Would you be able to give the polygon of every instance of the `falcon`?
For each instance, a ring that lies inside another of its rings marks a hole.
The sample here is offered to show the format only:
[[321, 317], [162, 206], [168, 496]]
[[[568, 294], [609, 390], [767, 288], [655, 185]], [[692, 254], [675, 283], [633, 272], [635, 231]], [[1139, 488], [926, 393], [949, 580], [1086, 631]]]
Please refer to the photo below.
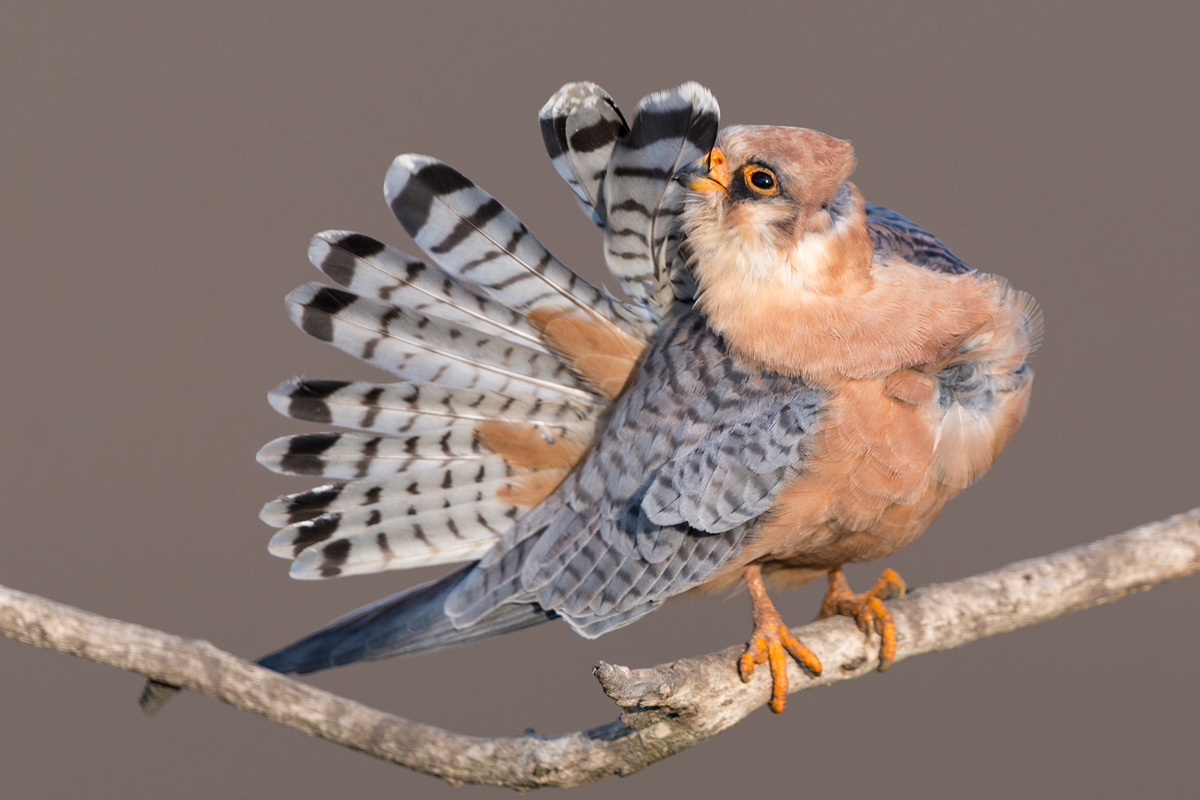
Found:
[[343, 289], [311, 284], [288, 296], [289, 313], [301, 329], [397, 376], [395, 384], [292, 379], [269, 393], [271, 404], [285, 415], [354, 431], [296, 435], [268, 443], [258, 460], [275, 471], [332, 479], [330, 483], [268, 503], [261, 518], [278, 528], [269, 551], [292, 560], [292, 577], [318, 579], [437, 564], [464, 564], [446, 575], [354, 611], [259, 663], [282, 672], [306, 673], [350, 662], [437, 650], [560, 618], [589, 639], [629, 624], [678, 594], [747, 585], [755, 629], [737, 668], [745, 681], [764, 662], [773, 676], [771, 709], [785, 708], [787, 653], [816, 675], [821, 661], [790, 633], [766, 592], [765, 581], [791, 586], [828, 576], [821, 616], [846, 615], [880, 638], [879, 670], [895, 655], [895, 628], [884, 601], [904, 592], [904, 582], [890, 569], [866, 592], [852, 593], [840, 568], [893, 554], [923, 532], [948, 499], [988, 470], [1025, 415], [1032, 378], [1027, 362], [1041, 333], [1033, 298], [967, 266], [936, 238], [897, 213], [866, 203], [849, 177], [856, 161], [850, 143], [802, 127], [720, 126], [717, 102], [693, 82], [643, 98], [629, 125], [609, 95], [593, 83], [563, 86], [538, 115], [551, 162], [604, 235], [605, 258], [628, 300], [591, 285], [552, 256], [508, 209], [448, 165], [426, 156], [400, 155], [387, 173], [384, 193], [394, 214], [431, 261], [417, 260], [362, 234], [329, 230], [313, 238], [311, 261]]

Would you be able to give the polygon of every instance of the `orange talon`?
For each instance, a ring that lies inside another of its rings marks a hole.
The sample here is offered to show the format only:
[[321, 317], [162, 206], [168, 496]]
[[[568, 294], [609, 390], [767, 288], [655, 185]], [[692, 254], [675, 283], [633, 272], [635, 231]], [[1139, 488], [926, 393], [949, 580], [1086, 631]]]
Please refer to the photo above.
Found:
[[818, 619], [838, 615], [853, 617], [859, 629], [869, 637], [872, 628], [879, 633], [881, 640], [879, 671], [886, 671], [894, 659], [896, 651], [896, 637], [894, 621], [883, 601], [902, 596], [906, 590], [905, 582], [893, 569], [886, 569], [866, 592], [855, 594], [850, 589], [840, 567], [828, 572], [828, 587]]
[[761, 568], [756, 564], [746, 569], [744, 578], [751, 598], [754, 623], [754, 631], [746, 651], [740, 658], [738, 664], [739, 675], [744, 682], [748, 682], [757, 664], [768, 662], [772, 678], [772, 692], [770, 707], [773, 712], [780, 713], [785, 708], [788, 685], [785, 651], [793, 656], [810, 674], [819, 675], [823, 669], [819, 659], [792, 634], [771, 602], [761, 578]]

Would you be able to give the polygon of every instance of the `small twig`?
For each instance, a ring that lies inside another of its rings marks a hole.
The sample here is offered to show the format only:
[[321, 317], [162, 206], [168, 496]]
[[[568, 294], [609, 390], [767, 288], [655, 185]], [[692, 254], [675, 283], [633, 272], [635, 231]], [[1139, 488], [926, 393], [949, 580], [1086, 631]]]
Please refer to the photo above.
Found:
[[[196, 691], [328, 740], [452, 782], [498, 785], [522, 790], [546, 786], [574, 786], [617, 774], [630, 774], [732, 726], [769, 699], [770, 678], [760, 669], [749, 685], [740, 682], [735, 665], [743, 646], [640, 671], [601, 663], [594, 670], [605, 692], [625, 710], [620, 721], [563, 736], [468, 737], [375, 710], [256, 666], [202, 641], [187, 639], [101, 616], [0, 586], [0, 634], [142, 674], [154, 681]], [[889, 603], [898, 631], [897, 661], [1057, 617], [1200, 571], [1200, 513], [1200, 509], [1085, 545], [957, 582], [926, 587]], [[818, 621], [795, 631], [827, 666], [820, 677], [812, 680], [791, 664], [791, 692], [862, 676], [876, 667], [878, 645], [866, 641], [851, 621], [841, 618]]]

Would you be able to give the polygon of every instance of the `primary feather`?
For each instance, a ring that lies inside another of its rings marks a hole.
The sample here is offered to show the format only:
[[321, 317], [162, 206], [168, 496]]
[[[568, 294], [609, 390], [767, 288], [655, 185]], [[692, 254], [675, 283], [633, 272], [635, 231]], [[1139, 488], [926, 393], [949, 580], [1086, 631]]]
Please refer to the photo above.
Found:
[[[610, 96], [593, 83], [565, 85], [538, 113], [546, 151], [587, 215], [605, 231], [605, 260], [631, 302], [624, 302], [582, 279], [550, 254], [511, 211], [448, 165], [426, 156], [400, 155], [387, 173], [384, 192], [390, 208], [430, 261], [415, 259], [361, 234], [329, 230], [313, 238], [311, 261], [347, 290], [301, 286], [288, 300], [293, 319], [303, 330], [401, 378], [395, 385], [294, 379], [270, 392], [272, 406], [293, 418], [359, 431], [288, 436], [264, 446], [258, 458], [273, 470], [338, 480], [267, 503], [260, 516], [278, 530], [270, 552], [293, 560], [293, 577], [323, 578], [458, 561], [472, 562], [450, 575], [359, 609], [261, 662], [275, 670], [305, 672], [352, 661], [434, 650], [563, 617], [583, 636], [595, 636], [632, 622], [675, 594], [721, 578], [758, 539], [757, 524], [789, 489], [815, 445], [847, 438], [847, 429], [826, 419], [829, 389], [741, 361], [693, 304], [699, 291], [683, 221], [685, 193], [673, 179], [680, 168], [709, 152], [717, 136], [719, 109], [710, 92], [692, 82], [642, 99], [628, 125]], [[868, 204], [862, 211], [876, 262], [884, 266], [896, 259], [947, 275], [972, 272], [937, 239], [896, 212]], [[949, 361], [935, 378], [890, 386], [896, 398], [935, 392], [946, 407], [945, 438], [1003, 434], [978, 421], [983, 377]], [[867, 453], [844, 491], [870, 498], [866, 476], [883, 463]], [[939, 468], [949, 481], [970, 479], [985, 465], [944, 459]], [[1037, 336], [1033, 308], [1012, 323]], [[1020, 390], [1022, 364], [1003, 362]], [[992, 360], [1000, 364], [1013, 353], [998, 348]]]
[[530, 422], [547, 436], [573, 435], [588, 437], [597, 408], [586, 399], [546, 399], [532, 395], [505, 394], [485, 389], [464, 389], [418, 381], [390, 384], [359, 382], [319, 381], [297, 378], [285, 382], [268, 393], [268, 401], [277, 412], [296, 419], [364, 431], [400, 436], [450, 426], [463, 426], [469, 429], [482, 422], [495, 419], [515, 419]]
[[557, 260], [510, 210], [448, 165], [427, 156], [403, 155], [396, 158], [385, 178], [385, 196], [392, 210], [408, 234], [445, 270], [480, 287], [486, 294], [519, 311], [528, 312], [541, 306], [574, 308], [586, 314], [600, 316], [634, 334], [646, 330], [645, 323], [623, 305], [613, 301]]
[[676, 89], [655, 93], [639, 102], [629, 134], [617, 140], [606, 174], [604, 194], [606, 209], [605, 257], [609, 268], [618, 278], [625, 292], [636, 301], [646, 304], [656, 319], [667, 319], [689, 307], [696, 288], [684, 260], [678, 256], [680, 235], [679, 222], [684, 196], [683, 188], [673, 179], [679, 169], [711, 150], [719, 125], [719, 106], [709, 91], [695, 83], [686, 83]]
[[327, 514], [367, 507], [374, 509], [395, 508], [398, 515], [405, 515], [446, 505], [454, 497], [464, 490], [477, 500], [494, 496], [497, 489], [526, 474], [525, 470], [515, 469], [499, 457], [476, 462], [466, 462], [417, 471], [376, 480], [354, 480], [323, 485], [304, 491], [283, 496], [266, 504], [259, 515], [264, 522], [275, 527], [283, 527]]
[[603, 195], [603, 185], [613, 150], [619, 140], [629, 134], [629, 128], [612, 98], [596, 84], [588, 82], [566, 84], [548, 100], [539, 113], [539, 121], [545, 146], [555, 169], [572, 190], [585, 213], [601, 228], [606, 226], [607, 210]]
[[293, 323], [310, 334], [406, 380], [431, 381], [458, 388], [476, 388], [532, 394], [545, 397], [588, 396], [566, 365], [552, 355], [495, 337], [469, 327], [399, 305], [381, 303], [350, 293], [313, 283], [295, 289], [286, 300]]
[[502, 304], [438, 267], [411, 257], [368, 236], [346, 231], [325, 231], [314, 236], [309, 248], [309, 261], [332, 279], [353, 293], [385, 303], [403, 306], [519, 343], [536, 350], [546, 351], [537, 332], [528, 323], [524, 314]]

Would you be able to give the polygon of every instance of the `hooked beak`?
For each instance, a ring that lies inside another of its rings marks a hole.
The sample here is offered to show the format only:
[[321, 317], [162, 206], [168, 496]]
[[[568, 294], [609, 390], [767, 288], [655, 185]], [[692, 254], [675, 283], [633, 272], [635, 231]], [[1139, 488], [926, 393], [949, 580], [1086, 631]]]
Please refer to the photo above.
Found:
[[719, 147], [714, 147], [709, 153], [681, 169], [674, 176], [675, 180], [691, 190], [703, 192], [721, 191], [727, 193], [729, 180], [728, 162], [724, 153]]

